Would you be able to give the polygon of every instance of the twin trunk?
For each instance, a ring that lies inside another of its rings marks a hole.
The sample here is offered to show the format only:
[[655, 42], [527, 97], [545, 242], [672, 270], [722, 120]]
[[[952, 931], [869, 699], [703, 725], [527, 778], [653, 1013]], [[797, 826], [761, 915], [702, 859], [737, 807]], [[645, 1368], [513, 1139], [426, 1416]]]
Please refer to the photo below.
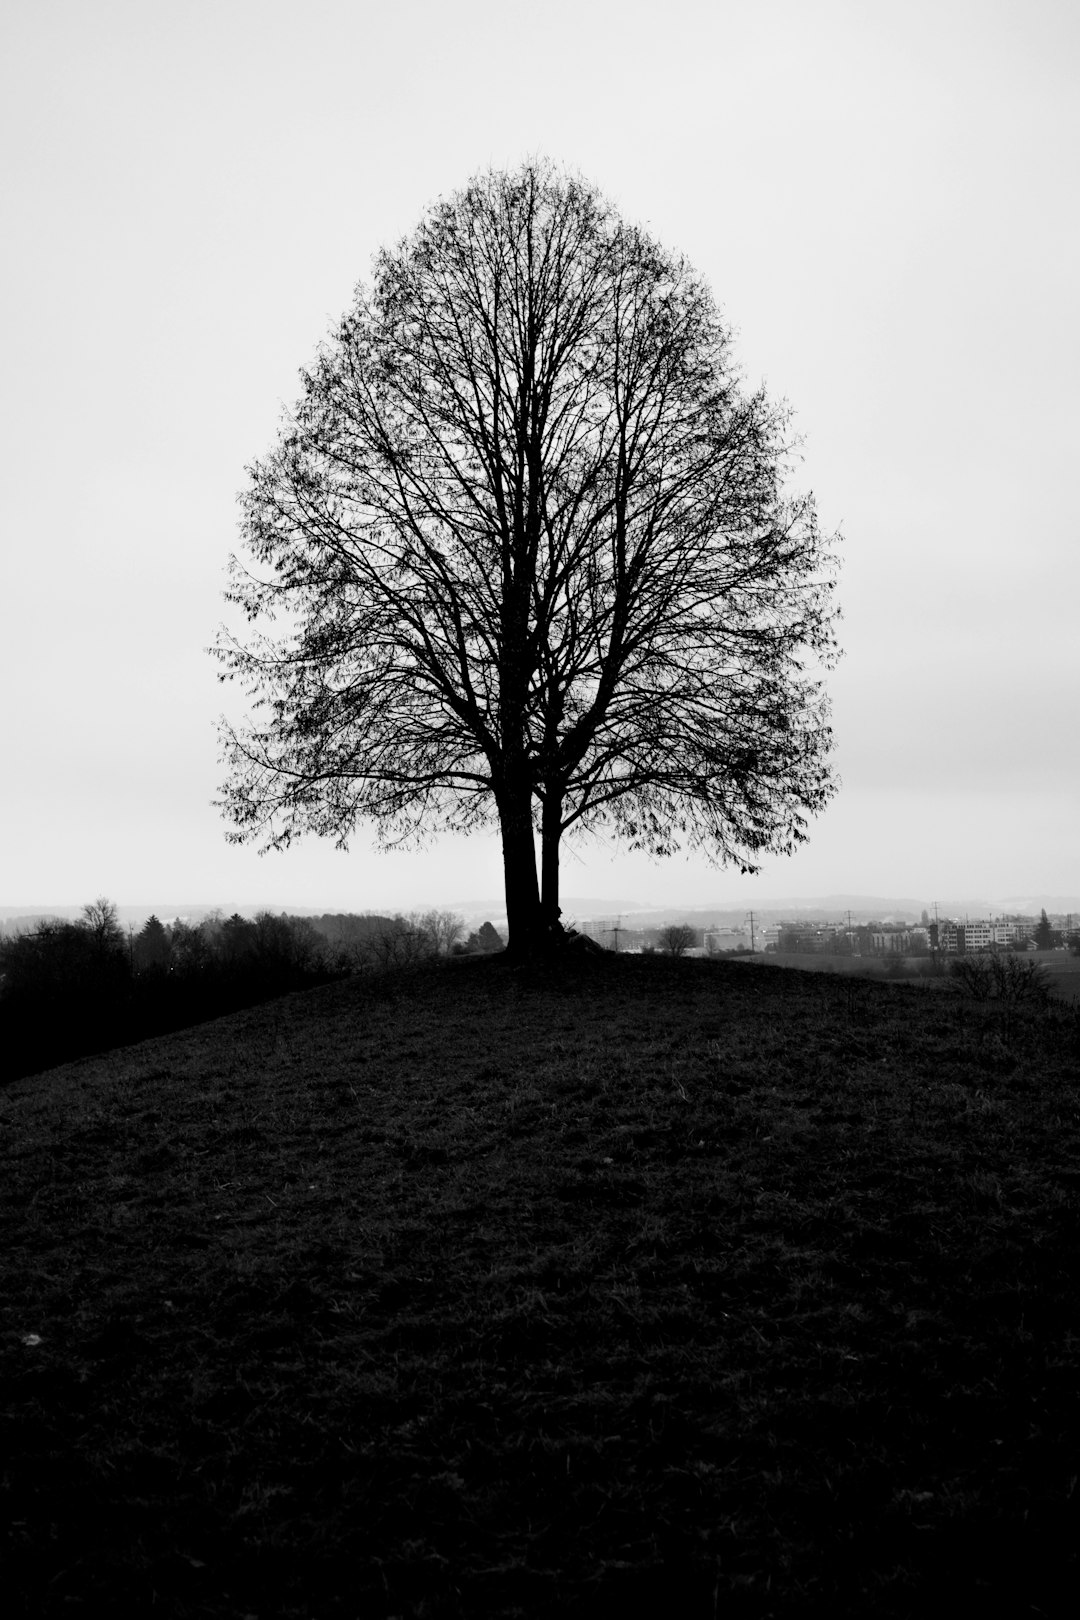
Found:
[[562, 796], [548, 793], [543, 806], [541, 829], [541, 878], [538, 882], [533, 826], [531, 789], [502, 797], [499, 808], [510, 955], [520, 958], [539, 954], [560, 937], [559, 912], [559, 846], [561, 834]]

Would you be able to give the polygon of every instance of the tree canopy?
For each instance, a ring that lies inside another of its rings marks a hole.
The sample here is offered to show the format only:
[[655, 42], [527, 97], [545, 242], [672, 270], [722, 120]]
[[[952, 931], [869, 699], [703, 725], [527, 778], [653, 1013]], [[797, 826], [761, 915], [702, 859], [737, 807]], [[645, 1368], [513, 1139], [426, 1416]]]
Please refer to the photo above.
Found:
[[835, 660], [832, 543], [819, 532], [813, 499], [785, 490], [794, 450], [788, 408], [741, 384], [725, 323], [701, 277], [616, 211], [584, 181], [532, 162], [514, 174], [488, 173], [432, 208], [411, 236], [376, 258], [373, 276], [303, 379], [303, 393], [269, 456], [252, 466], [242, 503], [246, 559], [232, 561], [228, 598], [245, 612], [251, 637], [221, 631], [222, 679], [239, 679], [254, 703], [247, 724], [221, 723], [228, 778], [220, 801], [236, 839], [280, 848], [306, 830], [347, 843], [360, 821], [372, 822], [386, 845], [496, 823], [501, 833], [511, 948], [527, 949], [557, 925], [559, 854], [563, 835], [604, 827], [627, 845], [663, 856], [688, 846], [752, 872], [766, 852], [791, 852], [833, 790], [827, 705], [821, 675]]

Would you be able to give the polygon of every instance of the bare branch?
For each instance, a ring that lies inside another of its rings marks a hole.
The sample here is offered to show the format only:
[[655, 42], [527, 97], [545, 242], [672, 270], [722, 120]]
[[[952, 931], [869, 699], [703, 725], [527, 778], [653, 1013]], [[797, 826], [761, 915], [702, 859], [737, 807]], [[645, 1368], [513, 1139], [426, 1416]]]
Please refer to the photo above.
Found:
[[305, 830], [347, 841], [359, 820], [372, 820], [391, 843], [499, 819], [507, 862], [509, 911], [521, 919], [540, 906], [531, 841], [534, 816], [543, 827], [545, 900], [557, 912], [558, 842], [565, 830], [606, 825], [631, 844], [662, 854], [688, 844], [750, 870], [765, 851], [791, 850], [834, 789], [827, 763], [831, 739], [821, 675], [835, 660], [832, 542], [819, 532], [812, 499], [784, 493], [794, 447], [788, 410], [742, 388], [725, 328], [706, 286], [688, 265], [624, 222], [586, 183], [532, 163], [514, 175], [487, 174], [433, 209], [410, 238], [378, 257], [374, 276], [304, 379], [304, 394], [273, 452], [250, 470], [242, 521], [249, 562], [232, 564], [228, 596], [253, 625], [286, 626], [243, 642], [224, 631], [215, 649], [225, 679], [239, 680], [253, 704], [248, 727], [221, 726], [229, 777], [222, 804], [237, 837], [277, 848]]

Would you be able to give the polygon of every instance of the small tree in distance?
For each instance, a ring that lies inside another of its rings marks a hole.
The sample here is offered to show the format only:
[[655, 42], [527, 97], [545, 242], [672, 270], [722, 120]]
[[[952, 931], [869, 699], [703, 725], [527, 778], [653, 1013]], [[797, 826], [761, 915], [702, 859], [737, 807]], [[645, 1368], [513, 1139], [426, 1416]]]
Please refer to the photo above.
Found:
[[138, 971], [165, 971], [170, 964], [172, 949], [168, 932], [156, 915], [151, 915], [134, 939], [132, 949], [134, 967]]
[[101, 897], [83, 907], [82, 925], [90, 934], [98, 948], [104, 952], [119, 951], [123, 946], [124, 938], [116, 905], [105, 897]]
[[696, 932], [690, 925], [670, 925], [664, 928], [659, 936], [662, 952], [673, 957], [680, 957], [695, 944]]
[[485, 921], [479, 930], [473, 931], [463, 943], [454, 945], [454, 954], [461, 955], [494, 954], [504, 949], [504, 941], [489, 920]]
[[251, 469], [242, 525], [251, 565], [233, 560], [229, 598], [254, 623], [285, 626], [245, 642], [223, 630], [216, 647], [224, 680], [239, 679], [256, 706], [247, 727], [221, 722], [228, 777], [221, 802], [235, 839], [281, 848], [307, 830], [347, 843], [360, 819], [373, 822], [386, 845], [496, 823], [501, 836], [510, 951], [526, 954], [559, 933], [559, 857], [564, 834], [607, 826], [630, 846], [662, 857], [688, 845], [753, 872], [766, 852], [791, 852], [832, 793], [827, 708], [817, 670], [834, 662], [831, 560], [809, 496], [789, 498], [782, 487], [793, 449], [787, 409], [741, 387], [726, 329], [707, 288], [689, 266], [625, 221], [586, 183], [532, 162], [514, 174], [487, 174], [433, 209], [409, 239], [378, 257], [374, 276], [304, 379], [304, 395], [274, 451]]
[[464, 922], [462, 918], [448, 911], [430, 910], [420, 918], [420, 926], [430, 940], [434, 953], [439, 956], [449, 955], [464, 932]]

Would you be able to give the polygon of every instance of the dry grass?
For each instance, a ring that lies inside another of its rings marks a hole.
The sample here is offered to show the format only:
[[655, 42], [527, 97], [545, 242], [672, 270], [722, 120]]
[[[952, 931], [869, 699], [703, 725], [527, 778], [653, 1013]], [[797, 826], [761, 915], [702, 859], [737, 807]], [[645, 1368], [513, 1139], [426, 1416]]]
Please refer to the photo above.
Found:
[[1070, 1008], [1010, 1016], [934, 993], [741, 965], [605, 957], [563, 973], [511, 971], [501, 960], [456, 962], [435, 975], [338, 984], [13, 1084], [0, 1094], [0, 1221], [3, 1252], [0, 1466], [7, 1516], [4, 1581], [17, 1613], [289, 1617], [606, 1615], [627, 1607], [680, 1616], [927, 1616], [994, 1602], [1012, 1615], [1072, 1615], [1077, 1590], [1080, 1330], [1080, 1024]]

